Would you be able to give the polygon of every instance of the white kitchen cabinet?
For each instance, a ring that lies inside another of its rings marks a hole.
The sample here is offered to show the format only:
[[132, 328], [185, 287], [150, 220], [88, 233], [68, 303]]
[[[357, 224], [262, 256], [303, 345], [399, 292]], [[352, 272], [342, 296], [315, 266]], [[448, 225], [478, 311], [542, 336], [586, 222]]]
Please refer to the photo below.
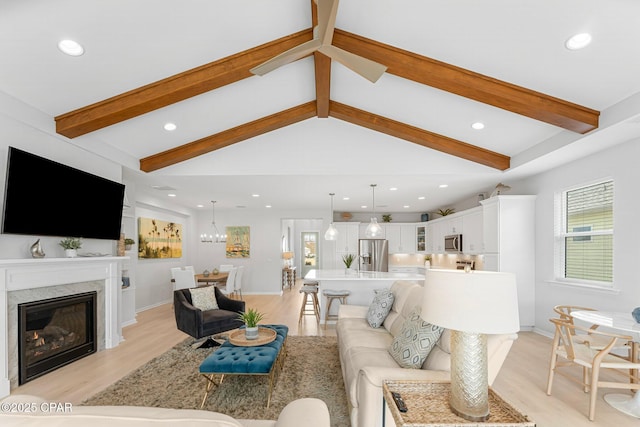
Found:
[[358, 250], [359, 228], [360, 223], [354, 222], [336, 222], [334, 225], [338, 232], [335, 248], [336, 252], [345, 253], [352, 253], [357, 254]]
[[427, 243], [427, 224], [421, 224], [416, 226], [416, 253], [427, 253], [428, 244]]
[[393, 224], [387, 223], [382, 225], [385, 230], [385, 237], [388, 241], [388, 251], [390, 254], [397, 253], [416, 253], [416, 226], [414, 223], [406, 224]]
[[483, 252], [483, 216], [482, 207], [477, 207], [464, 212], [462, 219], [463, 249], [463, 254], [478, 254]]
[[534, 307], [535, 295], [535, 200], [536, 196], [497, 196], [482, 201], [484, 250], [483, 261], [484, 270], [514, 273], [516, 277], [520, 319], [521, 330], [530, 330], [534, 327], [535, 317]]
[[450, 218], [445, 218], [442, 222], [442, 226], [441, 224], [443, 236], [458, 234], [463, 234], [463, 225], [462, 216], [457, 216]]

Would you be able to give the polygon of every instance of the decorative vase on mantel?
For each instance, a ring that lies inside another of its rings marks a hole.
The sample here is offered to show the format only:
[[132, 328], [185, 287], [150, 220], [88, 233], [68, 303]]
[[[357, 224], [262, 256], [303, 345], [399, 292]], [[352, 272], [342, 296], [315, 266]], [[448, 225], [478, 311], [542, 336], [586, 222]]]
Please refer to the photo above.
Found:
[[42, 248], [40, 241], [40, 239], [39, 239], [30, 247], [30, 251], [33, 258], [44, 258], [45, 254]]

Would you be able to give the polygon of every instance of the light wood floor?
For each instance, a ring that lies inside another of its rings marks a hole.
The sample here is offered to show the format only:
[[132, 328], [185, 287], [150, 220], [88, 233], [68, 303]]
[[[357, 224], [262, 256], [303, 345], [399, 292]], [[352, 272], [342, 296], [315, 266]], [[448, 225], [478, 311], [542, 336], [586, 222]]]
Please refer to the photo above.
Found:
[[[612, 390], [600, 390], [596, 412], [596, 419], [593, 423], [587, 419], [588, 403], [588, 394], [582, 392], [578, 385], [561, 376], [556, 376], [552, 397], [545, 394], [551, 339], [531, 332], [523, 332], [514, 344], [493, 387], [502, 397], [535, 421], [538, 427], [557, 427], [562, 426], [581, 427], [640, 426], [640, 420], [623, 414], [612, 408], [601, 397]], [[143, 364], [185, 339], [187, 335], [177, 330], [171, 304], [167, 304], [137, 314], [137, 324], [125, 327], [123, 333], [125, 341], [117, 347], [94, 354], [12, 390], [12, 394], [31, 394], [55, 401], [77, 404], [116, 381]], [[254, 307], [267, 314], [263, 323], [276, 323], [289, 325], [291, 335], [335, 335], [335, 329], [330, 326], [326, 329], [317, 325], [313, 316], [306, 316], [299, 325], [298, 318], [302, 295], [296, 289], [286, 290], [282, 296], [244, 295], [248, 307]]]

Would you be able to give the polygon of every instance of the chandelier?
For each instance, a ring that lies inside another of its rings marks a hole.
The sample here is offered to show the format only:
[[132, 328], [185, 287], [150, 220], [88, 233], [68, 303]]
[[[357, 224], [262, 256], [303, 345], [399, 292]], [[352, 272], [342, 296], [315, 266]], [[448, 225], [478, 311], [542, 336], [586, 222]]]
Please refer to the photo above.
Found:
[[211, 201], [212, 205], [212, 211], [211, 234], [204, 233], [200, 235], [201, 242], [206, 243], [225, 243], [227, 239], [227, 234], [221, 234], [217, 228], [215, 220], [215, 205], [216, 201]]

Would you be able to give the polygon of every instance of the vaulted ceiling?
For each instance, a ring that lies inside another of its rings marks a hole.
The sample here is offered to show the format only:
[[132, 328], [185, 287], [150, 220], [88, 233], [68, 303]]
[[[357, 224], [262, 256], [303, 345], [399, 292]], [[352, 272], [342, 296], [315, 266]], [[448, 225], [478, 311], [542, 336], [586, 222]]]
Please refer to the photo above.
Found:
[[[632, 19], [640, 9], [634, 2], [618, 0], [606, 3], [535, 1], [515, 4], [502, 1], [439, 1], [341, 0], [332, 45], [387, 66], [386, 73], [374, 84], [318, 52], [259, 78], [248, 70], [277, 55], [312, 38], [318, 10], [312, 0], [184, 2], [177, 8], [172, 2], [141, 2], [135, 5], [122, 1], [91, 7], [76, 0], [64, 0], [54, 5], [45, 2], [11, 3], [0, 16], [0, 55], [18, 60], [0, 72], [0, 89], [55, 117], [56, 132], [78, 145], [145, 173], [130, 173], [142, 192], [154, 185], [184, 191], [185, 206], [228, 198], [230, 207], [242, 203], [241, 196], [259, 192], [263, 202], [283, 206], [286, 202], [268, 189], [285, 188], [308, 206], [314, 198], [325, 204], [328, 191], [354, 198], [353, 204], [344, 201], [344, 210], [356, 210], [370, 194], [365, 182], [400, 188], [402, 196], [389, 193], [384, 206], [393, 211], [411, 202], [413, 211], [423, 211], [487, 188], [506, 178], [515, 179], [636, 136], [638, 127], [619, 126], [640, 114], [636, 106], [624, 108], [624, 100], [640, 93], [638, 49], [640, 33]], [[47, 49], [64, 36], [78, 39], [88, 51], [79, 58], [68, 58]], [[569, 51], [562, 45], [569, 36], [585, 30], [594, 33], [594, 44], [581, 51]], [[435, 192], [440, 182], [455, 187], [447, 197]], [[179, 126], [171, 135], [159, 129], [166, 120]], [[469, 126], [479, 120], [487, 127], [477, 132]], [[609, 107], [605, 122], [598, 116]]]

